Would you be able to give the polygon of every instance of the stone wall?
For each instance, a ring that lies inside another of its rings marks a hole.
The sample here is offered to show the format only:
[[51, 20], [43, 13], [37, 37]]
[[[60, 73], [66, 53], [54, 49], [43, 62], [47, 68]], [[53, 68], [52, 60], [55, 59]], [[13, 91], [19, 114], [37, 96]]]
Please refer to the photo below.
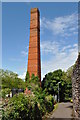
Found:
[[75, 64], [74, 71], [73, 69], [72, 82], [72, 87], [73, 101], [73, 105], [74, 115], [76, 118], [80, 118], [80, 54], [79, 52], [78, 58]]

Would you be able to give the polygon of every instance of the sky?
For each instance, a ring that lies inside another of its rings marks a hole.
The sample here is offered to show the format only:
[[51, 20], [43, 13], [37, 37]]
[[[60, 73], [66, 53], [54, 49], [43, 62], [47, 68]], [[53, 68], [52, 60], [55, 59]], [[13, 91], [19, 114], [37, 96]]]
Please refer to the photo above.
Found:
[[2, 67], [5, 71], [7, 69], [12, 71], [18, 74], [20, 78], [24, 79], [26, 71], [27, 71], [28, 53], [29, 42], [30, 28], [30, 12], [31, 8], [35, 8], [36, 7], [39, 9], [40, 13], [40, 39], [41, 57], [41, 74], [42, 78], [49, 72], [51, 72], [58, 69], [61, 69], [65, 71], [71, 66], [74, 64], [77, 58], [78, 52], [78, 4], [77, 2], [61, 3], [62, 2], [55, 3], [57, 2], [49, 3], [38, 3], [32, 3], [26, 2], [22, 3], [16, 2], [18, 3], [13, 2], [15, 3], [2, 3], [2, 21], [3, 19], [2, 26]]

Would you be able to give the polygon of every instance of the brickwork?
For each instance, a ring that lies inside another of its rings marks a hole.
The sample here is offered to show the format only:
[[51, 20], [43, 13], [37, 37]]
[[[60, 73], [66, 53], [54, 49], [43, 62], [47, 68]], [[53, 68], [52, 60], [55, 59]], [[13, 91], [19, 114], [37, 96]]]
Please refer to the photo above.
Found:
[[29, 46], [28, 61], [28, 66], [27, 71], [29, 72], [30, 76], [30, 78], [33, 73], [36, 77], [36, 74], [40, 79], [41, 82], [41, 68], [40, 53], [40, 17], [39, 10], [37, 8], [33, 8], [32, 10], [31, 8], [31, 12], [30, 25], [30, 35]]
[[74, 68], [72, 78], [72, 86], [73, 100], [73, 105], [74, 115], [76, 118], [80, 118], [80, 53], [79, 55]]

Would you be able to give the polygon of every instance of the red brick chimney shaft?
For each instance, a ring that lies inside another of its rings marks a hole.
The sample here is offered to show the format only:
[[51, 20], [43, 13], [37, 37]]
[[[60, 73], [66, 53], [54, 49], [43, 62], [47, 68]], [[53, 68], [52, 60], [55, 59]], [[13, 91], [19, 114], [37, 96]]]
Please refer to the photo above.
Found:
[[40, 53], [40, 17], [39, 10], [37, 8], [33, 8], [32, 10], [31, 8], [31, 12], [30, 25], [30, 35], [29, 46], [28, 61], [28, 66], [27, 71], [29, 72], [30, 76], [30, 78], [33, 73], [34, 75], [39, 77], [41, 82], [41, 68]]

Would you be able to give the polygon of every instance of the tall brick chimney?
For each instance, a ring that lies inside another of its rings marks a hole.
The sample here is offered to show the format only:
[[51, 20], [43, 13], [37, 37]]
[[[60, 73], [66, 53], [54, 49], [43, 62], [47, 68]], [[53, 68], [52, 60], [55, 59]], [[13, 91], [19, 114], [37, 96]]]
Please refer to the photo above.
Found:
[[40, 53], [40, 14], [38, 8], [33, 8], [32, 10], [31, 8], [31, 12], [30, 25], [30, 35], [29, 46], [28, 61], [28, 66], [27, 71], [29, 72], [30, 76], [30, 78], [33, 73], [34, 75], [39, 77], [39, 78], [41, 82], [41, 68]]

